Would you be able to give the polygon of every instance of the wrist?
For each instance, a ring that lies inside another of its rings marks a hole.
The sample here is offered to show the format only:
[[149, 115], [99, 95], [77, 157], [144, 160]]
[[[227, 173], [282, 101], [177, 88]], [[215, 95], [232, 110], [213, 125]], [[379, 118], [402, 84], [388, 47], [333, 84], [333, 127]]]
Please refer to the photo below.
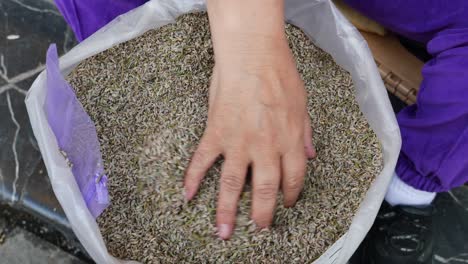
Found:
[[277, 53], [278, 49], [288, 47], [284, 26], [284, 0], [208, 0], [207, 4], [214, 51], [217, 62], [226, 62], [232, 64], [245, 63], [246, 58], [251, 57], [258, 61], [266, 62]]
[[285, 39], [284, 24], [284, 0], [208, 0], [207, 3], [211, 31], [214, 46], [225, 45], [238, 38], [243, 39], [259, 39], [259, 41], [276, 40], [280, 40]]
[[240, 67], [246, 70], [254, 70], [259, 68], [264, 69], [276, 65], [277, 61], [282, 59], [284, 56], [289, 54], [289, 47], [286, 38], [280, 38], [268, 36], [251, 35], [247, 33], [234, 36], [230, 36], [225, 38], [214, 46], [215, 62], [222, 68]]

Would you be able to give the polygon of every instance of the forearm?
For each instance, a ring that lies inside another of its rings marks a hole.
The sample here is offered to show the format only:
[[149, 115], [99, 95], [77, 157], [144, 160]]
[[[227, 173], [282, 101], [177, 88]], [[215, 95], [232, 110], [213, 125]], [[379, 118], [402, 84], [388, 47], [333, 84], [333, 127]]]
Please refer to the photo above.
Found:
[[217, 57], [230, 54], [232, 50], [250, 52], [260, 53], [264, 50], [268, 50], [276, 45], [284, 45], [285, 41], [284, 24], [284, 0], [208, 0], [207, 4], [213, 43], [215, 51]]

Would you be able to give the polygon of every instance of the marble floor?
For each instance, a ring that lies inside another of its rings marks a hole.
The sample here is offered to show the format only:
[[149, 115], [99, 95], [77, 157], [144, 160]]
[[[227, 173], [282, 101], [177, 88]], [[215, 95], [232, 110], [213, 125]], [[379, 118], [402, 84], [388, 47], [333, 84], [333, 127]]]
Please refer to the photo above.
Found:
[[65, 229], [69, 228], [68, 223], [60, 207], [53, 194], [41, 156], [29, 122], [24, 102], [27, 91], [36, 77], [44, 68], [46, 50], [51, 43], [57, 43], [61, 54], [65, 53], [76, 44], [73, 34], [51, 1], [41, 0], [0, 0], [0, 7], [0, 148], [0, 200], [16, 207], [24, 207], [38, 213], [41, 217], [55, 221]]
[[[61, 208], [54, 195], [35, 139], [28, 118], [24, 102], [27, 91], [36, 77], [44, 68], [45, 55], [49, 44], [56, 43], [60, 54], [64, 54], [76, 44], [73, 34], [67, 26], [53, 4], [51, 0], [0, 0], [0, 203], [6, 205], [14, 210], [23, 212], [51, 225], [68, 239], [74, 239], [69, 224]], [[450, 192], [439, 195], [436, 201], [436, 206], [438, 210], [436, 221], [439, 231], [437, 235], [437, 248], [433, 263], [468, 263], [468, 187], [461, 187]], [[396, 111], [404, 105], [396, 99], [391, 99]]]
[[[51, 0], [0, 0], [0, 207], [10, 207], [12, 213], [6, 214], [4, 209], [0, 210], [0, 217], [15, 219], [10, 225], [15, 227], [15, 230], [28, 230], [28, 234], [36, 233], [42, 239], [34, 240], [37, 245], [41, 241], [53, 244], [60, 240], [61, 246], [70, 244], [70, 252], [79, 252], [83, 250], [77, 241], [61, 208], [53, 193], [44, 164], [31, 128], [24, 102], [27, 91], [36, 77], [44, 68], [45, 56], [48, 46], [52, 43], [57, 43], [60, 54], [65, 53], [76, 44], [73, 34], [53, 4]], [[7, 230], [2, 230], [9, 237]]]

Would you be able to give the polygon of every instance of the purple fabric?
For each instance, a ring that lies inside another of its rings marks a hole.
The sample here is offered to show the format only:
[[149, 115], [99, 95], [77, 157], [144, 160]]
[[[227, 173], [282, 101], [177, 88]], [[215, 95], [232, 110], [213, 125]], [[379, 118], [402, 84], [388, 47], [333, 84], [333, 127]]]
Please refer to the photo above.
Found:
[[105, 25], [119, 15], [124, 13], [148, 1], [149, 0], [55, 0], [56, 5], [74, 32], [78, 42], [83, 40]]
[[60, 149], [65, 152], [72, 165], [72, 172], [79, 187], [87, 206], [91, 213], [95, 218], [109, 205], [108, 191], [106, 186], [107, 178], [104, 172], [102, 159], [95, 127], [93, 123], [77, 99], [73, 90], [63, 77], [59, 68], [59, 63], [56, 45], [54, 44], [49, 47], [47, 54], [46, 68], [47, 72], [47, 91], [45, 105], [45, 110], [49, 124], [57, 140]]
[[402, 148], [397, 165], [396, 172], [402, 180], [418, 189], [428, 191], [443, 192], [468, 182], [468, 0], [424, 0], [344, 0], [349, 4], [367, 16], [379, 22], [387, 28], [408, 38], [425, 43], [428, 51], [434, 58], [426, 63], [422, 71], [423, 79], [417, 99], [417, 104], [409, 106], [400, 112], [397, 117], [402, 137]]

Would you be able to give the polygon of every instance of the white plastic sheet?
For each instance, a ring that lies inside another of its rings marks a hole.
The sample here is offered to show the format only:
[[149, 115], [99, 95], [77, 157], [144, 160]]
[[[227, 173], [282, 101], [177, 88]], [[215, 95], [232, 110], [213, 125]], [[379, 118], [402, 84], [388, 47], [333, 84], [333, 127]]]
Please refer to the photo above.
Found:
[[[384, 168], [373, 183], [353, 220], [348, 232], [332, 245], [315, 263], [346, 263], [363, 239], [370, 228], [377, 213], [394, 169], [400, 148], [401, 140], [398, 127], [384, 87], [373, 59], [365, 41], [359, 33], [339, 12], [329, 0], [286, 0], [286, 17], [289, 22], [303, 29], [316, 45], [332, 55], [337, 63], [352, 74], [358, 102], [362, 111], [381, 142], [384, 154]], [[70, 168], [59, 151], [56, 139], [48, 123], [44, 109], [46, 90], [46, 73], [42, 72], [33, 84], [26, 99], [26, 103], [32, 127], [44, 159], [53, 189], [75, 233], [91, 257], [98, 263], [106, 264], [119, 263], [134, 263], [119, 260], [109, 255], [96, 222], [88, 210]], [[74, 48], [60, 59], [60, 69], [65, 76], [82, 61], [115, 45], [137, 37], [149, 30], [171, 23], [180, 15], [188, 12], [205, 10], [204, 0], [153, 0], [140, 7], [120, 16]]]

